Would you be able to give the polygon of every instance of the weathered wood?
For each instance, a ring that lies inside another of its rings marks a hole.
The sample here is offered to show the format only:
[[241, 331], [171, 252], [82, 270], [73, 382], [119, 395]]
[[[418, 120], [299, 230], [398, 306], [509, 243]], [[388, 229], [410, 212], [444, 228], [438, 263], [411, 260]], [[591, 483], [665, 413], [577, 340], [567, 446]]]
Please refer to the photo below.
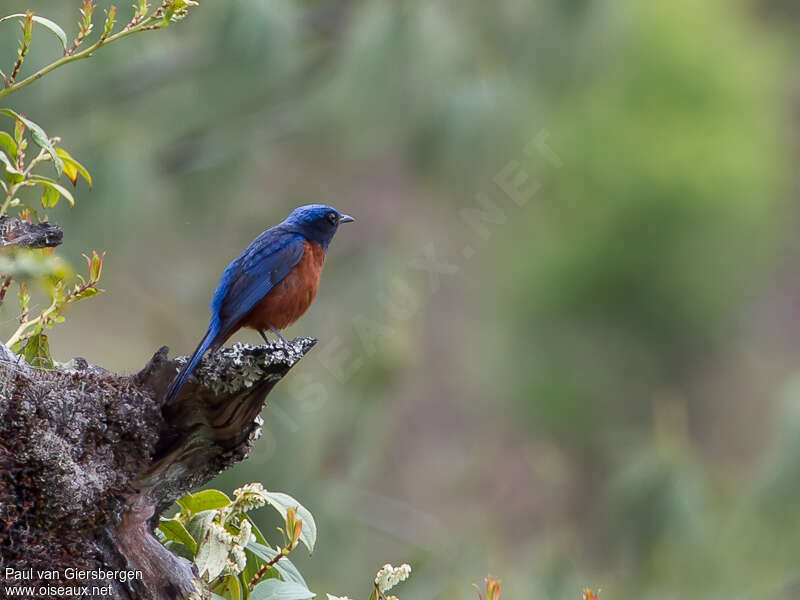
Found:
[[[14, 583], [5, 578], [6, 569], [34, 570], [33, 581], [18, 582], [25, 585], [111, 585], [113, 595], [91, 594], [81, 597], [156, 600], [184, 598], [196, 587], [191, 564], [167, 551], [152, 534], [159, 513], [183, 494], [208, 482], [218, 473], [246, 457], [261, 429], [260, 411], [271, 388], [315, 345], [313, 339], [297, 338], [287, 348], [279, 344], [264, 346], [235, 345], [207, 358], [173, 403], [164, 405], [164, 391], [184, 359], [168, 360], [166, 347], [158, 351], [143, 370], [132, 376], [119, 376], [75, 359], [71, 369], [52, 371], [35, 370], [0, 351], [0, 587]], [[113, 572], [142, 571], [132, 582], [108, 576], [90, 582], [48, 581], [36, 576], [36, 570], [63, 572], [68, 568]]]
[[0, 219], [0, 247], [41, 248], [58, 246], [62, 243], [63, 231], [60, 226], [49, 222], [37, 223], [31, 223], [14, 218], [3, 216]]

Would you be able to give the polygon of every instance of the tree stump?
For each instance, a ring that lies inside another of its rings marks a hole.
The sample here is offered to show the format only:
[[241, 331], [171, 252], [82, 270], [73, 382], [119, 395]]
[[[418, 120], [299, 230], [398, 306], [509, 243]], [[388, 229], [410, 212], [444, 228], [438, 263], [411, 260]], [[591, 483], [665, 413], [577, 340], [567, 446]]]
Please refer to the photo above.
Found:
[[[163, 393], [186, 357], [168, 360], [166, 347], [160, 349], [143, 369], [135, 375], [118, 375], [75, 358], [62, 369], [50, 371], [34, 370], [0, 344], [0, 585], [5, 598], [8, 586], [35, 588], [28, 597], [56, 597], [71, 588], [82, 598], [162, 600], [184, 598], [197, 589], [192, 564], [170, 553], [152, 534], [160, 513], [185, 493], [202, 485], [246, 456], [260, 433], [262, 406], [273, 386], [312, 348], [316, 340], [298, 337], [287, 345], [252, 346], [240, 343], [206, 357], [175, 400], [166, 405]], [[62, 590], [42, 594], [49, 585]]]

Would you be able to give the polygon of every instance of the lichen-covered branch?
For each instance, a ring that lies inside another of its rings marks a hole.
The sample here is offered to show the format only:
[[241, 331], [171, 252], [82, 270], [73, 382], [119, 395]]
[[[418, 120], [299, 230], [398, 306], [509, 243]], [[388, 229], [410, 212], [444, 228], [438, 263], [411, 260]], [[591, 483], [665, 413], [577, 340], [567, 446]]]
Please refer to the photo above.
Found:
[[0, 216], [0, 247], [41, 248], [58, 246], [62, 243], [63, 231], [58, 225], [49, 222], [37, 223], [31, 223], [14, 218], [4, 216]]
[[[170, 553], [153, 536], [152, 529], [159, 512], [188, 491], [202, 485], [223, 470], [246, 457], [261, 429], [260, 413], [266, 397], [278, 381], [312, 348], [314, 340], [299, 337], [289, 345], [253, 346], [237, 344], [205, 359], [194, 377], [170, 405], [163, 404], [164, 392], [182, 360], [168, 360], [166, 347], [159, 350], [143, 370], [132, 376], [119, 376], [75, 358], [65, 370], [43, 371], [16, 362], [14, 357], [0, 352], [0, 567], [0, 586], [11, 583], [2, 579], [6, 569], [63, 570], [70, 568], [93, 570], [109, 575], [95, 584], [109, 586], [113, 593], [96, 597], [159, 600], [183, 598], [196, 588], [191, 563]], [[141, 576], [125, 582], [111, 574], [128, 570], [141, 572]], [[47, 581], [48, 586], [68, 583]]]

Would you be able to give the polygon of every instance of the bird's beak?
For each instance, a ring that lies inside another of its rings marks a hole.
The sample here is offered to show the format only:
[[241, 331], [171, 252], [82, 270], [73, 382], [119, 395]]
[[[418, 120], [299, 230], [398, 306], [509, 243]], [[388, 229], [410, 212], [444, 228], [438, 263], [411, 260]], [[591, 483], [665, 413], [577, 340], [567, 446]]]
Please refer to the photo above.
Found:
[[354, 217], [347, 215], [341, 215], [339, 219], [339, 223], [345, 223], [354, 222], [356, 219]]

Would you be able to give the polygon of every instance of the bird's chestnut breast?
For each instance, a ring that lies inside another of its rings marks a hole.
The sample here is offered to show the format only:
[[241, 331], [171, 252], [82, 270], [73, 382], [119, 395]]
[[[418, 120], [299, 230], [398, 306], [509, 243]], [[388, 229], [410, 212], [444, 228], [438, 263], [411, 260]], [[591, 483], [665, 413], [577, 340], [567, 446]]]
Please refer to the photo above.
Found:
[[310, 306], [316, 295], [326, 253], [321, 245], [305, 240], [303, 257], [284, 279], [275, 286], [253, 309], [244, 320], [243, 325], [259, 330], [284, 329], [300, 318]]

